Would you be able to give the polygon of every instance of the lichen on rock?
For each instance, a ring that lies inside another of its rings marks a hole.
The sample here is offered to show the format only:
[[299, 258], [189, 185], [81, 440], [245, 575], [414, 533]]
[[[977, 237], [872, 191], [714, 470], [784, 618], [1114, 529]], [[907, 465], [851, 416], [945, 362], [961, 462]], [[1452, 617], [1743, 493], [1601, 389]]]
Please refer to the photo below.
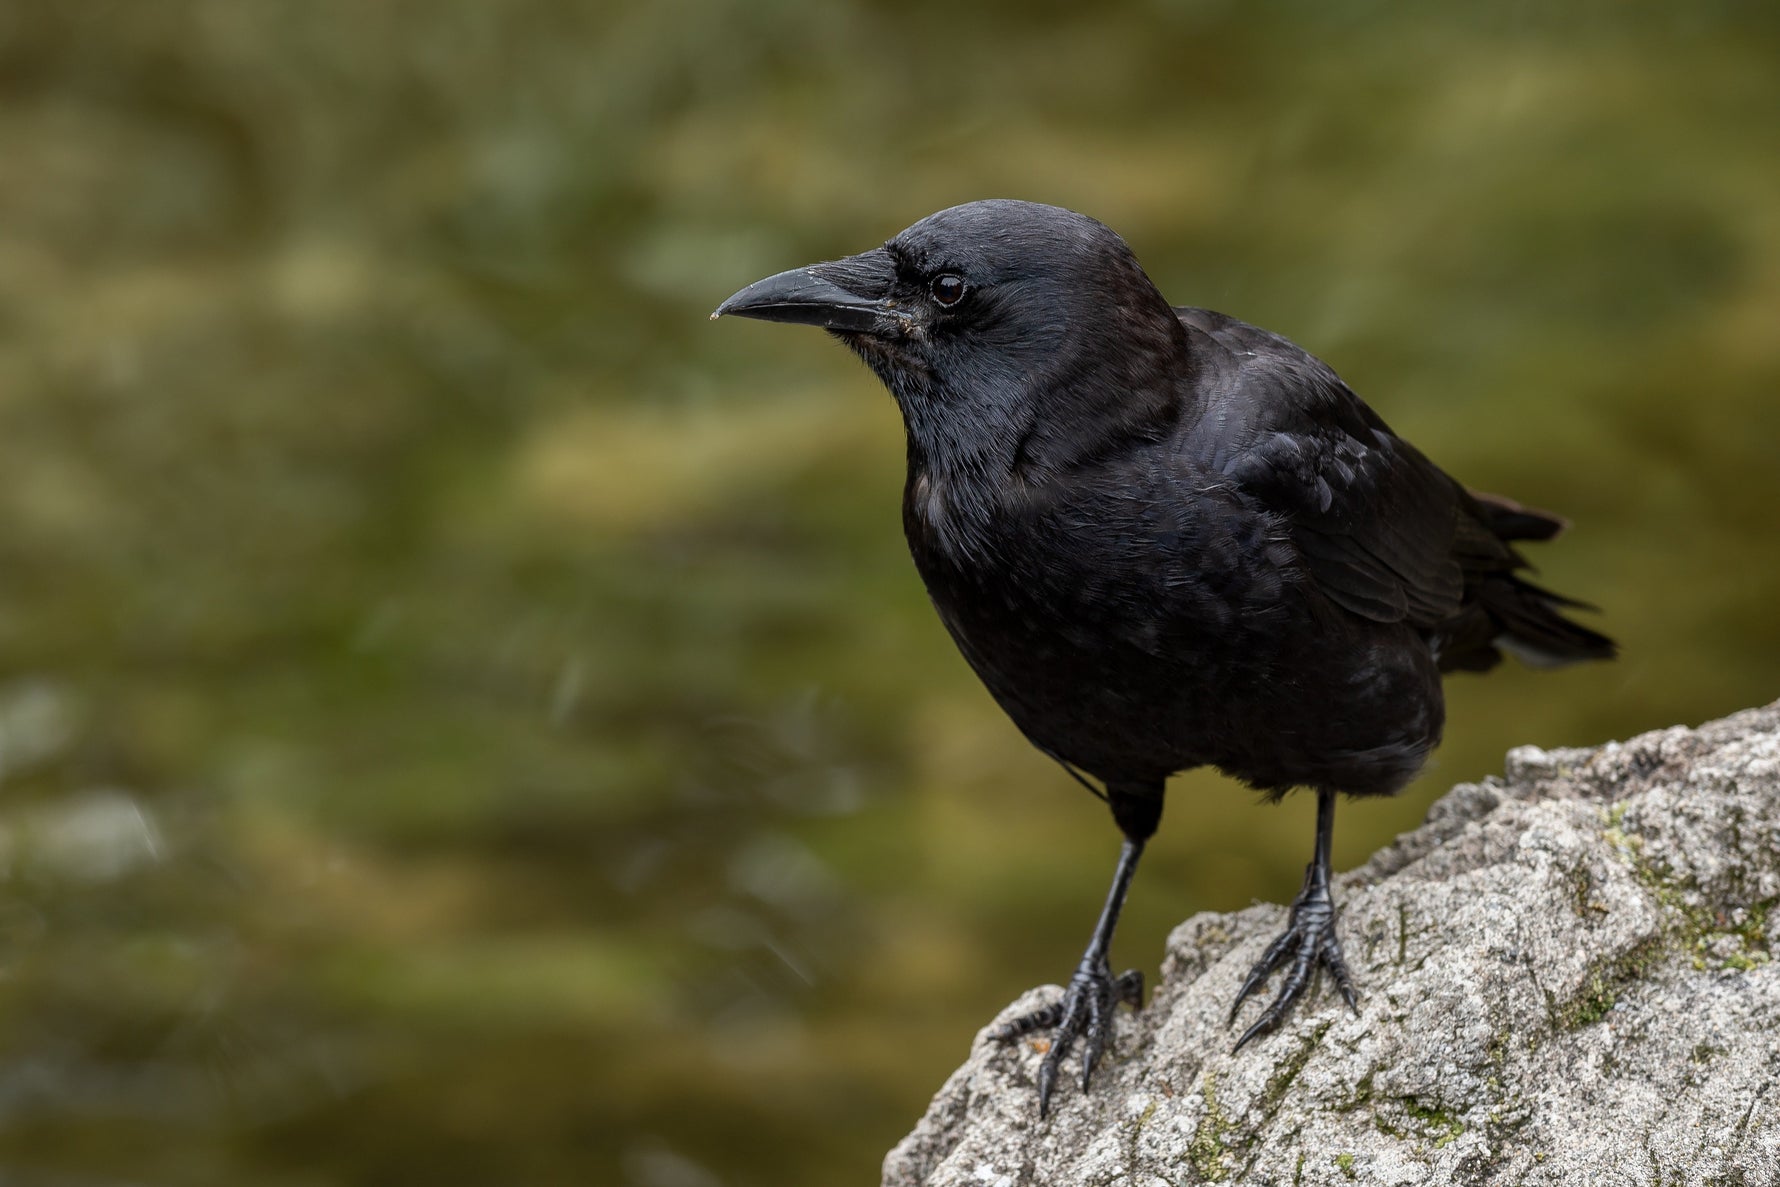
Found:
[[[1503, 777], [1457, 786], [1433, 806], [1425, 823], [1337, 881], [1346, 950], [1364, 992], [1358, 1018], [1325, 985], [1276, 1034], [1233, 1055], [1223, 1016], [1243, 975], [1284, 920], [1280, 905], [1188, 919], [1170, 937], [1160, 988], [1141, 1014], [1120, 1016], [1115, 1043], [1088, 1094], [1060, 1092], [1047, 1122], [1034, 1109], [1035, 1049], [978, 1037], [968, 1062], [946, 1082], [923, 1121], [885, 1160], [884, 1187], [1136, 1187], [1219, 1182], [1305, 1187], [1320, 1184], [1780, 1184], [1780, 969], [1771, 958], [1769, 931], [1780, 896], [1780, 702], [1694, 729], [1672, 728], [1590, 750], [1513, 750]], [[1011, 1004], [1004, 1019], [1054, 999], [1051, 986]]]

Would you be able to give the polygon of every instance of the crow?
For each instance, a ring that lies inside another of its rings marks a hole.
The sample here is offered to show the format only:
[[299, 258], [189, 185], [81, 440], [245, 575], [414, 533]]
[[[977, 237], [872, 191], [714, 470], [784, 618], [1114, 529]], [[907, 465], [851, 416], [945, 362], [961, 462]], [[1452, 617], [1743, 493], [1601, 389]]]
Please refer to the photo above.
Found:
[[1282, 336], [1207, 309], [1170, 307], [1121, 237], [1099, 221], [1057, 206], [993, 199], [940, 210], [865, 253], [784, 272], [741, 289], [713, 313], [822, 326], [858, 354], [892, 393], [907, 427], [904, 535], [936, 611], [966, 660], [1028, 741], [1105, 800], [1124, 838], [1111, 889], [1086, 949], [1060, 1001], [1000, 1028], [1002, 1040], [1049, 1028], [1053, 1032], [1038, 1074], [1038, 1112], [1047, 1114], [1060, 1066], [1080, 1037], [1082, 1091], [1105, 1048], [1115, 1003], [1142, 1004], [1142, 974], [1112, 975], [1108, 949], [1142, 850], [1159, 823], [1168, 776], [1210, 765], [1276, 800], [1294, 788], [1314, 789], [1318, 807], [1313, 855], [1285, 928], [1245, 978], [1229, 1015], [1283, 966], [1280, 989], [1235, 1047], [1277, 1029], [1320, 967], [1357, 1014], [1329, 883], [1335, 797], [1398, 793], [1421, 768], [1443, 733], [1443, 672], [1490, 670], [1506, 652], [1538, 668], [1615, 656], [1615, 643], [1562, 613], [1581, 604], [1529, 582], [1517, 542], [1550, 540], [1565, 524], [1554, 515], [1464, 488], [1398, 435], [1325, 364]]

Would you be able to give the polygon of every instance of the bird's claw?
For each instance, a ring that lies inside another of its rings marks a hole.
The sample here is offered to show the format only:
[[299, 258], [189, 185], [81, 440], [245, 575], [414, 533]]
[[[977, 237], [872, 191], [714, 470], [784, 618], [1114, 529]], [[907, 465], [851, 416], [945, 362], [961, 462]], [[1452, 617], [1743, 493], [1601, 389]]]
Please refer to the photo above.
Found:
[[1308, 878], [1306, 888], [1292, 905], [1287, 929], [1271, 943], [1247, 976], [1232, 1005], [1226, 1025], [1234, 1023], [1241, 1006], [1279, 968], [1287, 965], [1287, 972], [1277, 995], [1260, 1016], [1239, 1038], [1232, 1051], [1238, 1051], [1251, 1040], [1276, 1030], [1302, 995], [1319, 967], [1327, 969], [1346, 1003], [1358, 1015], [1357, 997], [1335, 929], [1335, 908], [1326, 883]]
[[1085, 1093], [1094, 1069], [1109, 1043], [1113, 1010], [1120, 1001], [1139, 1007], [1142, 1001], [1143, 979], [1142, 972], [1132, 969], [1114, 978], [1108, 964], [1103, 960], [1097, 965], [1078, 968], [1060, 1000], [1014, 1019], [997, 1028], [991, 1037], [1000, 1041], [1014, 1040], [1038, 1030], [1051, 1029], [1050, 1046], [1041, 1063], [1038, 1075], [1039, 1111], [1041, 1120], [1048, 1114], [1049, 1104], [1061, 1066], [1079, 1036], [1084, 1039], [1081, 1085]]

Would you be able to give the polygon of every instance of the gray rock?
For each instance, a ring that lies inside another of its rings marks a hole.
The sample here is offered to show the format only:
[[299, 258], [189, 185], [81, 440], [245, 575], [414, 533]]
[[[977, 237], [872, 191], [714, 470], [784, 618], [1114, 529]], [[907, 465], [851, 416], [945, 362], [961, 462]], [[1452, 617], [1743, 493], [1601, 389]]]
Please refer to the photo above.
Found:
[[[1780, 702], [1695, 729], [1672, 728], [1591, 750], [1511, 751], [1504, 778], [1458, 786], [1433, 806], [1425, 823], [1337, 881], [1344, 942], [1363, 1000], [1355, 1018], [1324, 979], [1283, 1029], [1234, 1055], [1223, 1017], [1243, 974], [1286, 920], [1277, 904], [1190, 919], [1171, 934], [1158, 993], [1140, 1014], [1121, 1011], [1116, 1040], [1086, 1097], [1067, 1076], [1047, 1122], [1037, 1120], [1034, 1082], [1042, 1038], [1007, 1046], [979, 1034], [968, 1062], [949, 1079], [918, 1126], [885, 1160], [885, 1187], [1157, 1187], [1206, 1182], [1295, 1185], [1400, 1184], [1780, 1184], [1780, 969], [1770, 959], [1767, 931], [1780, 898]], [[1047, 986], [1011, 1005], [1004, 1018], [1052, 1000], [1059, 991]]]

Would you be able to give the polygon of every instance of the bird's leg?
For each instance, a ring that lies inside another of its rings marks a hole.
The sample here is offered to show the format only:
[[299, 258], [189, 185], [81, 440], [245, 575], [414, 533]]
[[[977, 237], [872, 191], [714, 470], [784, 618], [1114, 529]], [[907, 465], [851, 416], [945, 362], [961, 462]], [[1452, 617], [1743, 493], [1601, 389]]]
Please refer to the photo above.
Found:
[[1114, 978], [1109, 961], [1110, 944], [1145, 841], [1126, 836], [1110, 891], [1089, 943], [1060, 1001], [1004, 1024], [992, 1036], [1001, 1040], [1015, 1039], [1037, 1030], [1051, 1028], [1051, 1045], [1040, 1066], [1038, 1081], [1040, 1118], [1046, 1116], [1059, 1069], [1078, 1036], [1085, 1036], [1081, 1082], [1085, 1092], [1093, 1070], [1107, 1046], [1114, 1008], [1121, 1001], [1140, 1007], [1144, 980], [1141, 971], [1131, 969]]
[[1313, 859], [1306, 869], [1303, 887], [1291, 907], [1287, 929], [1272, 942], [1251, 970], [1233, 1003], [1228, 1022], [1233, 1023], [1244, 1000], [1260, 987], [1275, 970], [1290, 963], [1280, 990], [1258, 1020], [1243, 1033], [1233, 1050], [1239, 1050], [1252, 1039], [1269, 1033], [1279, 1026], [1308, 985], [1318, 966], [1326, 968], [1349, 1007], [1358, 1013], [1356, 996], [1336, 933], [1335, 908], [1330, 889], [1330, 853], [1335, 797], [1332, 789], [1319, 789], [1315, 849]]

